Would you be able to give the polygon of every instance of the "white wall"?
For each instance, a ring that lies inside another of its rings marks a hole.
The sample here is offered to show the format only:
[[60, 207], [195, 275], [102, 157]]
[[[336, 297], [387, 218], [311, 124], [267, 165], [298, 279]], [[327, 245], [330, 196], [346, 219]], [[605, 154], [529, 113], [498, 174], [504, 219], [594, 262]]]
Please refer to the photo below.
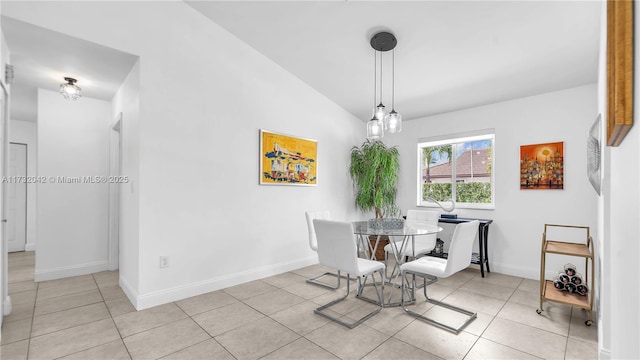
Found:
[[[353, 204], [351, 182], [348, 176], [349, 149], [364, 140], [365, 130], [363, 123], [239, 40], [182, 2], [89, 3], [77, 2], [3, 2], [3, 11], [8, 16], [140, 56], [139, 181], [132, 186], [139, 191], [139, 287], [125, 290], [135, 306], [139, 309], [286, 271], [316, 262], [318, 257], [308, 248], [306, 225], [303, 212], [309, 209], [330, 209], [335, 219], [352, 219], [360, 216]], [[317, 187], [258, 186], [258, 132], [259, 128], [318, 140], [319, 174]], [[159, 256], [169, 256], [170, 267], [159, 270]], [[72, 23], [58, 21], [70, 12], [78, 14]]]
[[38, 177], [47, 177], [47, 183], [37, 183], [37, 241], [35, 280], [40, 281], [106, 270], [107, 262], [108, 185], [104, 183], [62, 183], [51, 178], [59, 177], [108, 176], [109, 152], [108, 131], [111, 120], [112, 106], [110, 102], [84, 97], [77, 101], [68, 101], [56, 92], [38, 89]]
[[7, 64], [11, 64], [10, 57], [10, 52], [3, 32], [1, 32], [1, 42], [0, 47], [1, 45], [0, 58], [0, 63], [2, 67], [2, 75], [0, 81], [5, 85], [9, 85], [5, 83], [5, 80], [4, 71]]
[[139, 60], [134, 66], [113, 99], [113, 110], [111, 118], [115, 121], [122, 112], [121, 132], [122, 140], [121, 169], [122, 175], [129, 177], [129, 183], [119, 185], [121, 209], [119, 215], [119, 276], [122, 283], [121, 287], [128, 289], [137, 293], [139, 286], [139, 183], [140, 176], [139, 147], [140, 136], [139, 127], [140, 69]]
[[[605, 251], [610, 255], [609, 272], [604, 280], [610, 282], [609, 288], [610, 320], [611, 357], [615, 359], [640, 359], [640, 324], [640, 283], [638, 279], [640, 268], [638, 261], [640, 254], [640, 214], [638, 184], [640, 184], [639, 163], [640, 148], [639, 143], [640, 132], [636, 123], [619, 147], [609, 149], [605, 153], [610, 164], [609, 173], [610, 177], [607, 192], [603, 194], [610, 210], [609, 216], [604, 220], [609, 222], [609, 231], [606, 237]], [[640, 112], [634, 108], [634, 119], [640, 119]], [[636, 92], [634, 99], [635, 105], [639, 104], [640, 97]], [[638, 75], [634, 78], [637, 84]], [[636, 66], [640, 65], [637, 61]]]
[[[27, 176], [31, 177], [35, 177], [37, 173], [37, 124], [33, 122], [22, 121], [12, 119], [10, 122], [10, 142], [15, 143], [27, 144]], [[26, 233], [26, 242], [25, 251], [34, 251], [36, 246], [36, 183], [27, 183], [26, 208], [26, 220], [27, 224]]]
[[[355, 217], [348, 171], [349, 148], [364, 138], [364, 125], [345, 111], [195, 11], [180, 4], [163, 5], [150, 12], [158, 16], [150, 20], [145, 13], [145, 25], [161, 43], [153, 44], [146, 38], [137, 53], [141, 55], [140, 224], [140, 294], [137, 304], [139, 308], [224, 287], [308, 265], [317, 261], [316, 254], [309, 250], [303, 211], [310, 209], [330, 209], [337, 219]], [[318, 187], [258, 186], [258, 132], [260, 128], [318, 140]], [[159, 256], [169, 255], [170, 268], [159, 269]], [[175, 87], [165, 85], [179, 79], [186, 92], [176, 91]], [[175, 56], [167, 57], [165, 48], [171, 48]]]
[[[398, 195], [398, 204], [403, 209], [416, 208], [417, 168], [417, 140], [421, 138], [493, 128], [495, 132], [495, 210], [456, 209], [459, 216], [493, 219], [489, 234], [489, 255], [491, 271], [539, 280], [541, 235], [545, 223], [568, 224], [590, 226], [595, 236], [596, 216], [596, 194], [586, 177], [586, 133], [596, 117], [596, 85], [589, 85], [576, 88], [448, 113], [406, 122], [400, 134], [386, 137], [385, 142], [399, 145], [401, 156], [401, 182]], [[565, 153], [565, 190], [519, 190], [519, 154], [521, 145], [564, 141]], [[561, 268], [564, 263], [578, 260], [573, 258], [548, 258], [547, 269], [550, 274]], [[584, 262], [578, 262], [579, 269], [584, 275]]]
[[[602, 358], [623, 359], [640, 359], [640, 281], [640, 264], [638, 260], [640, 253], [640, 194], [638, 187], [640, 180], [640, 130], [637, 123], [640, 119], [640, 102], [639, 81], [640, 57], [636, 52], [634, 63], [634, 125], [619, 147], [606, 147], [604, 153], [605, 170], [603, 192], [599, 210], [603, 215], [601, 219], [604, 231], [603, 247], [602, 312], [603, 322], [599, 350]], [[601, 45], [600, 53], [601, 65], [599, 77], [599, 106], [606, 122], [606, 75], [604, 67], [606, 47]], [[640, 49], [640, 29], [636, 26], [634, 32], [634, 49]], [[635, 5], [633, 14], [637, 22], [640, 17], [640, 9]], [[607, 34], [603, 28], [602, 35]]]

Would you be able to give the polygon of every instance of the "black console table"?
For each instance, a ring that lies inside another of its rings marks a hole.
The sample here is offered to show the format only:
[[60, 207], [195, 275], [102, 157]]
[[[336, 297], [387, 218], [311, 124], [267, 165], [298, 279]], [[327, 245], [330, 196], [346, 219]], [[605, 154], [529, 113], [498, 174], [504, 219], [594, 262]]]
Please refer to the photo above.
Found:
[[[485, 275], [484, 267], [486, 266], [486, 271], [490, 272], [489, 264], [488, 259], [488, 239], [489, 225], [494, 221], [489, 219], [462, 218], [440, 218], [438, 221], [441, 223], [445, 223], [456, 224], [478, 220], [479, 222], [479, 261], [472, 261], [473, 264], [479, 264], [482, 277], [486, 276]], [[446, 253], [440, 254], [436, 254], [432, 252], [429, 256], [446, 257], [447, 255]]]

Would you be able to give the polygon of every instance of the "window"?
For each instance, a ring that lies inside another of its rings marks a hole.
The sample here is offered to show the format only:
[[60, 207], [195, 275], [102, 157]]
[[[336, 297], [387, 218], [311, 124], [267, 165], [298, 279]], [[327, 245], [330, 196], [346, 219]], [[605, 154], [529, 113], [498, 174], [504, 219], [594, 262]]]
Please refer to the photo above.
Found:
[[466, 134], [459, 134], [442, 137], [426, 139], [421, 139], [418, 145], [418, 206], [434, 206], [432, 202], [428, 201], [427, 196], [441, 202], [455, 199], [456, 207], [467, 208], [494, 209], [494, 177], [493, 170], [494, 158], [493, 154], [494, 144], [494, 130], [490, 129]]

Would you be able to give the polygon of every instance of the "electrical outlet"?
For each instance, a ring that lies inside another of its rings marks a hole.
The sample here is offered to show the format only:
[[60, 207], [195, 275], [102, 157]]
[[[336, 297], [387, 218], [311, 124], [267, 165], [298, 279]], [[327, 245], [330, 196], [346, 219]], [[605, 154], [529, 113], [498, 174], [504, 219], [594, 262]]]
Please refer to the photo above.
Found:
[[159, 263], [159, 267], [162, 268], [167, 268], [169, 265], [169, 257], [167, 256], [160, 256]]

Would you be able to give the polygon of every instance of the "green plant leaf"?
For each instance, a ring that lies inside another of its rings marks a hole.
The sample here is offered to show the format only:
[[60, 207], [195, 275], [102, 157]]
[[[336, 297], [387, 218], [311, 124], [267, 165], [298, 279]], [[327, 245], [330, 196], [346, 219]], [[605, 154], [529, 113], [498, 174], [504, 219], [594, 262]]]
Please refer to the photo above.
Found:
[[399, 159], [399, 152], [397, 147], [388, 147], [382, 142], [378, 140], [372, 141], [368, 140], [359, 147], [353, 147], [351, 151], [351, 162], [349, 171], [356, 192], [355, 205], [363, 212], [374, 210], [377, 219], [387, 214], [397, 212], [395, 203], [400, 166]]

